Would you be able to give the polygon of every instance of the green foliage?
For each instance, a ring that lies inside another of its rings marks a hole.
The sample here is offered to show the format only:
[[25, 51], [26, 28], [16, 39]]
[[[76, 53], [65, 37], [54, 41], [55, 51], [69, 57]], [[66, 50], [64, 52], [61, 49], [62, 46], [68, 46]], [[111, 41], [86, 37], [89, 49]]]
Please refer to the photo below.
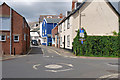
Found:
[[120, 57], [120, 33], [118, 33], [118, 36], [87, 36], [85, 39], [87, 40], [83, 42], [85, 43], [81, 44], [81, 42], [79, 40], [79, 36], [78, 33], [74, 40], [73, 45], [73, 51], [76, 55], [81, 56], [89, 56], [104, 57]]
[[115, 31], [113, 31], [113, 35], [117, 35], [119, 34]]

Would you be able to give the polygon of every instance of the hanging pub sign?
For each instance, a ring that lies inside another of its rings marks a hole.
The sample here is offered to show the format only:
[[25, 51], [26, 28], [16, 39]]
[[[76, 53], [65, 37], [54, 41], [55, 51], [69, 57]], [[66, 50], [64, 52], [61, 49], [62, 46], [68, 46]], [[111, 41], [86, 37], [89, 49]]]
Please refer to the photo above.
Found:
[[80, 39], [79, 39], [83, 45], [83, 43], [84, 39], [85, 41], [84, 36], [84, 29], [80, 29]]

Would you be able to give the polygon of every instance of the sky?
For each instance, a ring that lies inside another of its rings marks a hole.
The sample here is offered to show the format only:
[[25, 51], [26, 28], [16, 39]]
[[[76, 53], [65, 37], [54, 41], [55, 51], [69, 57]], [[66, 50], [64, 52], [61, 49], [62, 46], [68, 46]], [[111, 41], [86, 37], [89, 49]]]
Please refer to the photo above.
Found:
[[[0, 0], [0, 4], [3, 4], [1, 3], [5, 2], [12, 8], [20, 14], [25, 17], [28, 22], [34, 22], [39, 20], [39, 16], [42, 15], [60, 15], [58, 14], [63, 13], [65, 16], [66, 12], [66, 11], [70, 11], [71, 10], [72, 0]], [[120, 1], [120, 0], [110, 0], [113, 5], [114, 5], [117, 10], [118, 8], [118, 6], [116, 2]], [[78, 0], [80, 1], [82, 0]]]

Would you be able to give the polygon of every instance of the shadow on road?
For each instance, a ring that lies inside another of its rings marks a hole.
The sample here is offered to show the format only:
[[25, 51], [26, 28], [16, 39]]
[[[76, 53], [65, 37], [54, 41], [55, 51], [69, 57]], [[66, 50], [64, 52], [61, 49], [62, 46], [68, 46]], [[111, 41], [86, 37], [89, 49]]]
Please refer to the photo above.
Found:
[[33, 54], [43, 54], [42, 49], [39, 47], [31, 47], [32, 49], [30, 53], [30, 55]]

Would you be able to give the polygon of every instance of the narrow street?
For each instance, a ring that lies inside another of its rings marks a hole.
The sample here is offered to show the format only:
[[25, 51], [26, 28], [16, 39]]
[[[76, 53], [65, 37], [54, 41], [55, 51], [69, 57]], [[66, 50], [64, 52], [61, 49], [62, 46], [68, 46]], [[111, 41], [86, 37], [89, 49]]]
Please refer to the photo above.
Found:
[[[103, 76], [104, 77], [108, 75], [117, 74], [118, 70], [118, 66], [116, 65], [112, 65], [108, 63], [118, 63], [118, 59], [87, 59], [75, 57], [75, 56], [69, 53], [69, 55], [65, 56], [64, 56], [68, 51], [65, 52], [65, 49], [63, 55], [59, 54], [61, 50], [62, 51], [63, 51], [62, 49], [58, 49], [51, 47], [41, 46], [39, 47], [32, 47], [32, 49], [29, 55], [17, 58], [15, 58], [11, 60], [7, 60], [2, 62], [3, 78], [98, 78]], [[116, 75], [114, 75], [113, 78], [117, 78]]]

